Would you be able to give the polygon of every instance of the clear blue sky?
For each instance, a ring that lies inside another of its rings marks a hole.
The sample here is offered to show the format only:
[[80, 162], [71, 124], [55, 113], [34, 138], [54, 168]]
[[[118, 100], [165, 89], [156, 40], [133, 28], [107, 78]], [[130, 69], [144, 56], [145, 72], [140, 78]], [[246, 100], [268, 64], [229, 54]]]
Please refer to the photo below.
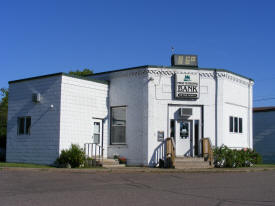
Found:
[[123, 1], [63, 0], [23, 0], [0, 0], [0, 87], [8, 87], [8, 81], [34, 76], [79, 69], [89, 68], [97, 72], [148, 64], [159, 65], [170, 65], [171, 46], [175, 47], [175, 53], [199, 54], [199, 67], [224, 68], [255, 79], [254, 95], [255, 106], [275, 105], [275, 0], [227, 0], [175, 1], [171, 0], [145, 1]]

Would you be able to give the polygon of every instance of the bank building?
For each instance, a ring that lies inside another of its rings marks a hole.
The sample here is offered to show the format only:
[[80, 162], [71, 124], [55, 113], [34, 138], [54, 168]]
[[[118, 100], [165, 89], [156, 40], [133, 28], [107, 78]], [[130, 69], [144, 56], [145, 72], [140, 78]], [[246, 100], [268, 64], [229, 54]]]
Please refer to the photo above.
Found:
[[106, 159], [111, 159], [118, 155], [127, 158], [127, 165], [157, 166], [167, 158], [166, 140], [171, 140], [176, 158], [185, 157], [194, 158], [203, 156], [203, 139], [208, 139], [213, 148], [224, 145], [236, 149], [253, 148], [252, 117], [253, 80], [233, 72], [222, 69], [198, 68], [198, 55], [180, 55], [174, 54], [171, 58], [171, 66], [164, 66], [148, 65], [97, 73], [84, 77], [75, 76], [64, 73], [58, 73], [11, 81], [9, 83], [8, 123], [7, 134], [7, 149], [6, 158], [7, 162], [20, 162], [44, 164], [52, 164], [60, 154], [61, 150], [69, 148], [73, 144], [77, 144], [84, 148], [86, 153]]

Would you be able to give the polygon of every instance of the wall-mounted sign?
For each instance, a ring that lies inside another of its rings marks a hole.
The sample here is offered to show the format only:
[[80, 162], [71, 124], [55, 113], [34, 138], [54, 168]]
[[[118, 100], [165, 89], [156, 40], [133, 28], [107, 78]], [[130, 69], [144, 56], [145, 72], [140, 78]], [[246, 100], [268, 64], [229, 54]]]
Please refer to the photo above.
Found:
[[158, 141], [160, 142], [164, 141], [164, 131], [158, 131], [157, 137], [158, 135]]
[[199, 87], [200, 89], [199, 80], [199, 73], [197, 72], [193, 73], [181, 74], [176, 74], [175, 77], [175, 98], [182, 99], [195, 99], [199, 98]]

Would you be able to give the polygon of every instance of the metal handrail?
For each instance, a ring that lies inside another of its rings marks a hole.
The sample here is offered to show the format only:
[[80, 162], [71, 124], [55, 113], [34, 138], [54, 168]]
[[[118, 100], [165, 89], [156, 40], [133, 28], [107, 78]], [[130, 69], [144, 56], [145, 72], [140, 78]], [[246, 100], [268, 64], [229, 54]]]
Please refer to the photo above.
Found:
[[[95, 159], [96, 161], [98, 156], [98, 159], [102, 161], [103, 164], [103, 158], [104, 150], [103, 146], [100, 145], [95, 143], [84, 143], [84, 149], [86, 157], [91, 157]], [[98, 151], [98, 155], [97, 156], [97, 151]], [[98, 147], [98, 150], [97, 149]]]

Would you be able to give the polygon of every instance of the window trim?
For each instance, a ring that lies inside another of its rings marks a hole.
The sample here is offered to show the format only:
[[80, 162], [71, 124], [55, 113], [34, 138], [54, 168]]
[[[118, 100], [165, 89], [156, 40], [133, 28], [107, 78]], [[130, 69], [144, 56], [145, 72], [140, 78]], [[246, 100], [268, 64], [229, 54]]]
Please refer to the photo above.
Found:
[[[93, 123], [93, 141], [95, 142], [92, 142], [100, 145], [101, 141], [102, 131], [102, 127], [101, 129], [102, 125], [102, 120], [94, 120]], [[99, 133], [95, 132], [95, 124], [98, 123], [99, 125], [99, 132], [97, 132]], [[99, 135], [98, 142], [95, 141], [95, 135]]]
[[[229, 133], [232, 134], [241, 134], [245, 133], [243, 131], [243, 117], [231, 116], [229, 116]], [[233, 126], [232, 124], [233, 127], [233, 129], [232, 127], [233, 131], [231, 131], [231, 119], [233, 120], [232, 122]], [[236, 120], [237, 122], [237, 129], [236, 126]], [[241, 123], [241, 128], [240, 125], [240, 121]]]
[[[31, 128], [32, 124], [31, 121], [31, 116], [18, 116], [17, 119], [17, 136], [29, 135], [30, 137], [31, 133]], [[20, 132], [20, 119], [24, 119], [23, 128], [23, 133]], [[29, 127], [27, 127], [27, 119], [29, 119], [30, 121]]]
[[[127, 139], [126, 135], [127, 131], [126, 133], [127, 123], [127, 105], [124, 105], [120, 106], [110, 106], [110, 131], [109, 129], [110, 133], [109, 145], [127, 145]], [[125, 108], [125, 126], [118, 125], [115, 127], [125, 127], [125, 142], [117, 143], [113, 143], [112, 140], [112, 109], [115, 108]]]

